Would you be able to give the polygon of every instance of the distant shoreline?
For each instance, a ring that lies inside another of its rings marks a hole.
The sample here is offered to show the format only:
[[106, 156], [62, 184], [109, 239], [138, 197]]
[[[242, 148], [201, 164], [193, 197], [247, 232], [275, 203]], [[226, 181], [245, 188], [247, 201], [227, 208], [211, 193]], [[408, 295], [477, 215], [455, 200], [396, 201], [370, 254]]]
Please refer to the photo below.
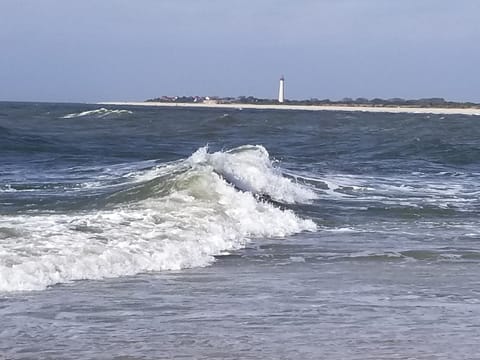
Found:
[[423, 107], [413, 107], [399, 106], [395, 107], [379, 106], [365, 106], [361, 105], [355, 106], [331, 105], [298, 105], [276, 104], [247, 104], [233, 103], [229, 104], [221, 103], [178, 103], [174, 102], [170, 103], [164, 102], [99, 102], [98, 105], [138, 106], [155, 107], [195, 108], [208, 108], [231, 109], [235, 109], [239, 110], [244, 109], [269, 110], [289, 110], [312, 111], [335, 111], [358, 112], [391, 113], [435, 114], [452, 115], [450, 114], [465, 115], [475, 115], [480, 116], [480, 108], [449, 108], [433, 107], [429, 108]]

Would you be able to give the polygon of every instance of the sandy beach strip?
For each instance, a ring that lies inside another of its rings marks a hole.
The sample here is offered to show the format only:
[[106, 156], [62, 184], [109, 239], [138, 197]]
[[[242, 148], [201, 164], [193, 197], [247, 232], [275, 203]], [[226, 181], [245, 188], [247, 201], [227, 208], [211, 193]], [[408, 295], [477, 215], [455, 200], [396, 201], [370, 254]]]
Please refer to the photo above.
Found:
[[340, 111], [353, 112], [357, 111], [364, 112], [387, 113], [403, 113], [426, 114], [442, 114], [447, 115], [451, 114], [472, 115], [476, 115], [480, 116], [480, 108], [431, 108], [409, 107], [397, 107], [351, 106], [329, 105], [297, 105], [275, 104], [236, 104], [192, 103], [175, 103], [153, 102], [101, 102], [97, 105], [139, 106], [158, 107], [193, 108], [206, 108], [235, 109], [240, 110], [245, 109], [268, 110], [289, 110], [312, 111]]

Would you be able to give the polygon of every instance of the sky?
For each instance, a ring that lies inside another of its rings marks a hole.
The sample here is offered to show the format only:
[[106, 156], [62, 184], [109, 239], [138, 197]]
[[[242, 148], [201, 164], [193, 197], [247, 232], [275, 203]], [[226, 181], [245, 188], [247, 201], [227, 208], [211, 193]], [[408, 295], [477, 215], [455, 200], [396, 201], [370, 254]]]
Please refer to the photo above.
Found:
[[366, 98], [416, 98], [441, 97], [451, 100], [480, 102], [480, 0], [188, 0], [0, 0], [0, 101], [49, 101], [68, 102], [135, 101], [166, 95], [236, 96], [277, 97], [279, 76], [285, 75], [286, 99], [318, 99]]

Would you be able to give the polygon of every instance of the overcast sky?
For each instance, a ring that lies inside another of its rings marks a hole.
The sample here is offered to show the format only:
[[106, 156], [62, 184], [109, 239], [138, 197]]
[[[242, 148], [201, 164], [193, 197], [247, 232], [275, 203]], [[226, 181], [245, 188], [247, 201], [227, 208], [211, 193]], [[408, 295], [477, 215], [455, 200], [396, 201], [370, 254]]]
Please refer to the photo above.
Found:
[[161, 0], [0, 0], [0, 100], [89, 102], [113, 100], [141, 100], [162, 95], [199, 95], [276, 97], [279, 77], [284, 73], [286, 81], [286, 97], [291, 99], [360, 97], [405, 98], [439, 97], [480, 102], [480, 0]]

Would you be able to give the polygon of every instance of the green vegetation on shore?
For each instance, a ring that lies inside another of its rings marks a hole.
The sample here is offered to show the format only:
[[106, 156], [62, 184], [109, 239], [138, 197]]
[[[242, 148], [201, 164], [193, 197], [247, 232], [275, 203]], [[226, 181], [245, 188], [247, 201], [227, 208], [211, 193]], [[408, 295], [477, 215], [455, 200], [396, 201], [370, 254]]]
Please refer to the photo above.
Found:
[[[324, 105], [347, 106], [364, 106], [383, 107], [442, 108], [480, 108], [480, 103], [464, 102], [449, 101], [442, 98], [403, 99], [401, 98], [384, 99], [376, 98], [372, 99], [362, 98], [345, 98], [341, 100], [319, 99], [314, 98], [302, 100], [285, 100], [284, 105]], [[169, 95], [146, 100], [146, 102], [181, 103], [207, 103], [230, 104], [260, 104], [267, 105], [278, 104], [278, 101], [273, 99], [257, 98], [252, 96], [226, 97], [179, 96], [170, 97]]]

